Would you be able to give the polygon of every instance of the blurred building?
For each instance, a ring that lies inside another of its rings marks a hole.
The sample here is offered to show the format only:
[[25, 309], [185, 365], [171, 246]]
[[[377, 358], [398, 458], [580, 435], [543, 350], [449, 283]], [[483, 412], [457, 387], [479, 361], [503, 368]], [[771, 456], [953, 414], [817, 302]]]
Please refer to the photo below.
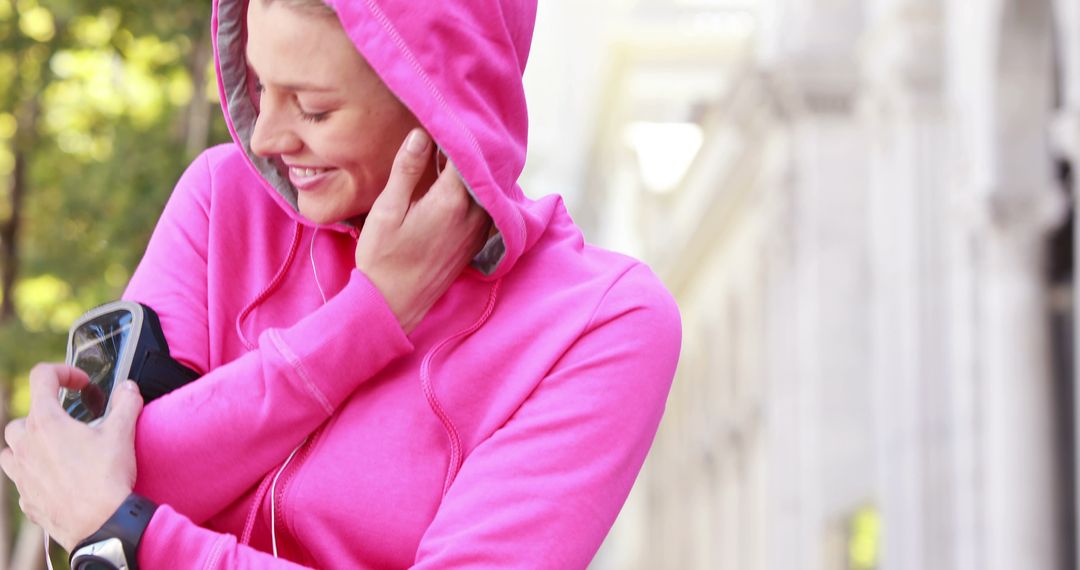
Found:
[[1080, 163], [1080, 2], [1065, 0], [597, 0], [542, 4], [533, 63], [527, 79], [532, 100], [532, 153], [523, 186], [532, 193], [563, 192], [592, 241], [645, 258], [672, 289], [684, 313], [684, 352], [665, 419], [644, 473], [593, 567], [600, 569], [1061, 569], [1077, 567], [1077, 496], [1075, 418], [1072, 174]]

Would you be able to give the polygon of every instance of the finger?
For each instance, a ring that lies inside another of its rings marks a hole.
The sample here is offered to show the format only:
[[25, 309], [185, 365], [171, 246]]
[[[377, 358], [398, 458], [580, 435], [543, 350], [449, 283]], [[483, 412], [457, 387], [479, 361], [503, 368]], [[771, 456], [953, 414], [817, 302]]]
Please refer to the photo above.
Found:
[[25, 419], [21, 418], [9, 422], [5, 428], [4, 434], [4, 438], [9, 448], [13, 450], [17, 447], [19, 442], [23, 439], [26, 430]]
[[414, 190], [426, 171], [431, 153], [432, 143], [430, 136], [422, 129], [418, 128], [410, 132], [395, 158], [386, 188], [379, 195], [372, 207], [372, 211], [382, 211], [399, 221], [403, 219], [409, 208]]
[[31, 383], [33, 387], [33, 380], [37, 377], [53, 377], [58, 386], [57, 391], [60, 387], [74, 390], [80, 390], [84, 388], [89, 384], [90, 380], [86, 373], [81, 369], [64, 364], [54, 363], [40, 363], [33, 368], [30, 373]]
[[137, 419], [143, 408], [143, 400], [136, 383], [129, 380], [120, 384], [112, 397], [112, 405], [103, 423], [103, 429], [110, 431], [125, 439], [133, 438]]
[[84, 389], [90, 384], [90, 380], [86, 373], [80, 369], [63, 364], [56, 364], [42, 363], [35, 366], [30, 375], [31, 401], [31, 413], [36, 411], [40, 418], [42, 414], [49, 414], [63, 410], [59, 403], [60, 397], [59, 392], [60, 388], [78, 391]]
[[[30, 405], [30, 413], [43, 418], [60, 410], [59, 396], [61, 368], [67, 368], [56, 364], [43, 364], [38, 364], [31, 370], [29, 379], [31, 400]], [[64, 375], [71, 376], [66, 371]]]
[[57, 377], [61, 387], [73, 390], [83, 390], [90, 382], [89, 376], [82, 369], [66, 365], [58, 364], [55, 365], [57, 372]]
[[452, 162], [448, 162], [447, 167], [440, 175], [430, 192], [421, 199], [430, 203], [436, 203], [440, 208], [444, 208], [457, 220], [464, 218], [469, 212], [472, 205], [476, 204], [461, 175]]
[[483, 225], [486, 230], [482, 234], [485, 240], [487, 239], [491, 226], [493, 222], [485, 209], [478, 203], [474, 200], [472, 200], [466, 216], [471, 223]]
[[444, 191], [459, 192], [469, 194], [463, 178], [453, 162], [448, 160], [446, 167], [440, 174], [436, 182], [436, 186], [443, 188]]

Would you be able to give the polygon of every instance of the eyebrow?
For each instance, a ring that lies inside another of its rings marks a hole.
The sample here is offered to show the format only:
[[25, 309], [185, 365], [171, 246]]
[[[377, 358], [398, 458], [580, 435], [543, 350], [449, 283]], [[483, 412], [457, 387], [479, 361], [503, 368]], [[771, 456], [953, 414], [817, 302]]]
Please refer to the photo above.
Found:
[[[338, 91], [334, 88], [305, 83], [291, 83], [263, 82], [269, 83], [276, 87], [290, 91], [303, 91], [327, 93]], [[245, 49], [244, 58], [247, 68], [257, 76], [260, 75], [256, 72]]]
[[331, 88], [302, 83], [278, 83], [270, 82], [273, 86], [289, 91], [299, 91], [320, 92], [327, 93], [336, 91], [335, 89]]

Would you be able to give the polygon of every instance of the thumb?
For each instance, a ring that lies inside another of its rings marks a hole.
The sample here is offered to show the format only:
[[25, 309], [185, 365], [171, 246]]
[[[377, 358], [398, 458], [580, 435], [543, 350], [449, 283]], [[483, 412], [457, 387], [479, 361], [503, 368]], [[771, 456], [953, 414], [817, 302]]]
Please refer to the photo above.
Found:
[[103, 422], [103, 429], [117, 432], [126, 435], [133, 435], [136, 421], [143, 408], [143, 399], [135, 382], [128, 380], [117, 386], [112, 397], [112, 406]]

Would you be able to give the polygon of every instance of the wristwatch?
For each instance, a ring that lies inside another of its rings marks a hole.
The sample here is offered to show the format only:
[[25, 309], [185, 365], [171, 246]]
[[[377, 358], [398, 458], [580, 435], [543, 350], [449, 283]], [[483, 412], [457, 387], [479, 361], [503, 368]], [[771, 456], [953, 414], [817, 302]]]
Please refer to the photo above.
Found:
[[137, 570], [136, 552], [142, 536], [152, 517], [157, 505], [151, 501], [133, 493], [120, 506], [98, 531], [76, 545], [71, 554], [70, 565], [71, 570]]

